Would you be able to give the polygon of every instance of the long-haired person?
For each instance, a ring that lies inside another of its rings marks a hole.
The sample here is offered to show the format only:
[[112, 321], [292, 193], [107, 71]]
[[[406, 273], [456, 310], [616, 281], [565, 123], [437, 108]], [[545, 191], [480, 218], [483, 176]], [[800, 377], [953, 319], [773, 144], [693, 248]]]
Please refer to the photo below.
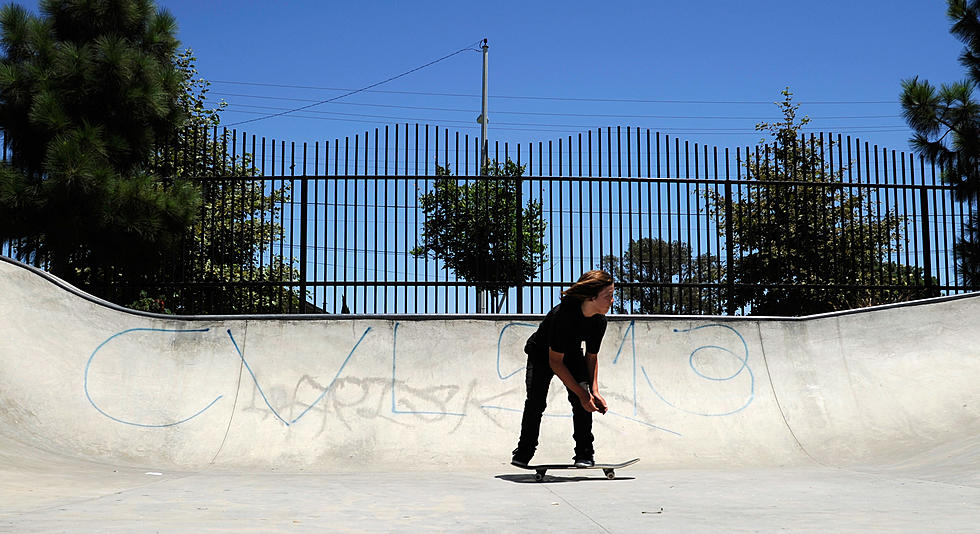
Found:
[[607, 404], [598, 389], [598, 353], [606, 328], [606, 315], [613, 302], [614, 283], [611, 275], [601, 270], [592, 270], [583, 274], [575, 284], [562, 292], [562, 299], [547, 315], [538, 328], [528, 339], [524, 349], [527, 356], [526, 379], [527, 395], [523, 413], [520, 437], [517, 447], [512, 453], [512, 464], [525, 468], [535, 453], [550, 384], [553, 377], [558, 376], [568, 392], [568, 399], [572, 406], [575, 447], [573, 461], [577, 467], [591, 467], [594, 463], [592, 424], [592, 412], [607, 413]]

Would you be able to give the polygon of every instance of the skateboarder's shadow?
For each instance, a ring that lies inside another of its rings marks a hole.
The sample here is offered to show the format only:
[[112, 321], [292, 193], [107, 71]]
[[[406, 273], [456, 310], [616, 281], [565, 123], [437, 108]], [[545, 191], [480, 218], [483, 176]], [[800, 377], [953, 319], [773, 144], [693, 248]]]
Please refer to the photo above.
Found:
[[[596, 477], [580, 476], [563, 476], [545, 475], [543, 480], [537, 481], [534, 474], [506, 474], [504, 475], [496, 475], [495, 478], [515, 483], [541, 484], [546, 483], [590, 482], [599, 481], [609, 481], [603, 476]], [[617, 476], [614, 481], [634, 480], [634, 477], [621, 477]]]

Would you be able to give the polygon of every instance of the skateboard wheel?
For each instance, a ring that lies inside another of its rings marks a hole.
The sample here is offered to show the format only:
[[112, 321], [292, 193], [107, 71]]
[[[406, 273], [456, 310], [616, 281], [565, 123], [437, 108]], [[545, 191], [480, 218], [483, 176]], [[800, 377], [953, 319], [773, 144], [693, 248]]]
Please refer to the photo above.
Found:
[[540, 482], [544, 480], [545, 472], [541, 471], [539, 471], [535, 473], [535, 481], [536, 481]]
[[605, 476], [609, 479], [614, 479], [615, 477], [615, 473], [613, 469], [604, 469]]

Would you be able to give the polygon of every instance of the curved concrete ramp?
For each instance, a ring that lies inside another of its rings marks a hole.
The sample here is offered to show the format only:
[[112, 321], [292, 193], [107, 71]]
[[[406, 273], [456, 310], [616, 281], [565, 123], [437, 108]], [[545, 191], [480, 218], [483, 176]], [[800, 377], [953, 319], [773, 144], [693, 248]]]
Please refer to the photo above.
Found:
[[[298, 471], [477, 468], [505, 463], [516, 441], [524, 392], [522, 345], [537, 323], [537, 317], [319, 317], [175, 318], [130, 312], [83, 294], [44, 273], [4, 258], [0, 263], [0, 455], [15, 449], [123, 465], [168, 465], [190, 470], [212, 467]], [[890, 466], [927, 472], [934, 463], [974, 465], [972, 470], [950, 470], [976, 483], [980, 443], [980, 298], [968, 296], [801, 319], [612, 317], [600, 355], [600, 382], [611, 412], [596, 418], [596, 445], [601, 461], [641, 457], [646, 467], [780, 466], [801, 464]], [[563, 389], [554, 381], [537, 460], [564, 461], [571, 456], [571, 420]]]

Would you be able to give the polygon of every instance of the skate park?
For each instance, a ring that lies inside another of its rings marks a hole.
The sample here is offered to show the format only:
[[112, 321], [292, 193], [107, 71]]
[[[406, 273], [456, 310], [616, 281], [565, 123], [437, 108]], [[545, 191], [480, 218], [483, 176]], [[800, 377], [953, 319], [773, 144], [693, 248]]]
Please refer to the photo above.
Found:
[[[600, 354], [600, 384], [611, 411], [595, 418], [597, 461], [614, 462], [642, 458], [607, 481], [599, 471], [555, 471], [542, 482], [508, 463], [519, 430], [524, 391], [523, 344], [540, 316], [166, 316], [130, 311], [92, 297], [37, 269], [0, 257], [0, 532], [372, 532], [433, 531], [720, 532], [814, 531], [867, 532], [972, 532], [980, 512], [980, 332], [976, 322], [980, 300], [971, 294], [802, 318], [611, 316]], [[557, 379], [553, 384], [535, 463], [569, 461], [572, 447], [570, 409]]]

